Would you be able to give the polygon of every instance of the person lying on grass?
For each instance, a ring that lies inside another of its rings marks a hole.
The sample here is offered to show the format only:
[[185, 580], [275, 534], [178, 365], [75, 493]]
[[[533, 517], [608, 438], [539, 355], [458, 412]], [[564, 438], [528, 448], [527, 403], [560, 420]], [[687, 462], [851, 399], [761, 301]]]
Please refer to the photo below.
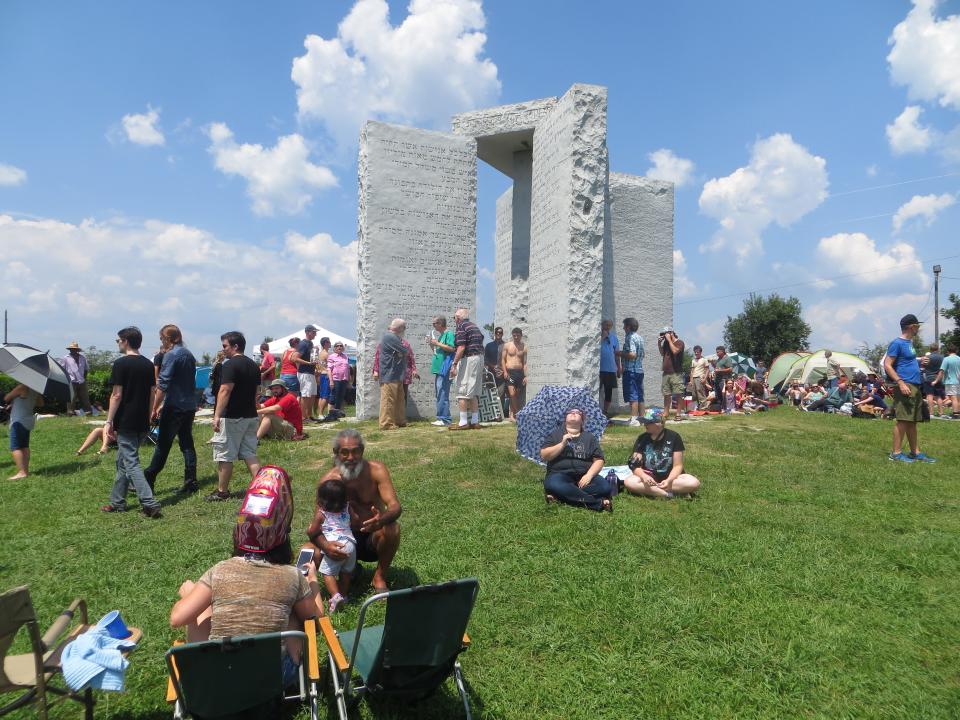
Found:
[[579, 409], [567, 410], [563, 423], [545, 439], [540, 456], [548, 464], [544, 484], [545, 496], [548, 503], [561, 502], [598, 511], [613, 511], [609, 484], [597, 474], [604, 465], [604, 456], [598, 440], [593, 434], [583, 428], [584, 412]]
[[92, 429], [80, 447], [76, 452], [77, 456], [81, 455], [88, 449], [99, 442], [101, 447], [96, 451], [98, 455], [104, 455], [110, 447], [116, 448], [116, 440], [111, 440], [104, 427], [97, 427]]
[[683, 459], [685, 449], [681, 436], [676, 432], [664, 428], [664, 411], [658, 407], [649, 407], [641, 418], [646, 430], [636, 440], [629, 463], [633, 474], [624, 480], [624, 488], [632, 494], [650, 497], [667, 498], [694, 493], [700, 488], [700, 481], [694, 476], [684, 472]]
[[[387, 590], [387, 575], [400, 543], [400, 528], [398, 520], [402, 511], [389, 471], [383, 462], [363, 459], [365, 444], [359, 431], [349, 428], [339, 432], [333, 440], [333, 467], [319, 482], [318, 487], [331, 480], [341, 480], [345, 484], [351, 517], [351, 529], [355, 538], [356, 560], [364, 562], [378, 562], [372, 580], [373, 589], [378, 592]], [[350, 549], [342, 542], [327, 539], [315, 519], [308, 532], [309, 542], [307, 546], [316, 549], [315, 562], [320, 561], [320, 554], [334, 562], [346, 561]]]

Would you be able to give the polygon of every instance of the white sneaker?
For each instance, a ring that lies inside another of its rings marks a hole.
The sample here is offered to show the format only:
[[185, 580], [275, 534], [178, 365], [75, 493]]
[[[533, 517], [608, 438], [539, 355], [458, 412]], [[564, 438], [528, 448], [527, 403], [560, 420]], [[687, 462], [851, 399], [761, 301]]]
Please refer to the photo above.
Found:
[[93, 417], [97, 417], [101, 414], [100, 411], [95, 408], [93, 408], [91, 412], [91, 414]]
[[448, 425], [448, 423], [439, 419], [432, 422], [431, 423], [432, 426], [444, 427]]
[[338, 592], [329, 600], [328, 605], [328, 610], [329, 614], [333, 614], [337, 611], [338, 607], [346, 603], [346, 599]]
[[638, 418], [634, 417], [632, 417], [627, 425], [633, 427], [637, 427], [641, 426], [641, 424]]

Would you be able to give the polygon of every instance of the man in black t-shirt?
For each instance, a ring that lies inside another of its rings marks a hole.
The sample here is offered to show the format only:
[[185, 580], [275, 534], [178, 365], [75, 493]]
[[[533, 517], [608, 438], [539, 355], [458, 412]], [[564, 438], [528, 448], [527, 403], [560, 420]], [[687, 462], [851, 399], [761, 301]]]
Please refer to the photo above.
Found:
[[633, 494], [651, 497], [670, 498], [675, 496], [692, 494], [701, 487], [698, 478], [684, 472], [683, 457], [685, 448], [681, 436], [676, 432], [664, 428], [665, 415], [663, 409], [658, 407], [649, 407], [640, 419], [645, 427], [645, 432], [637, 437], [629, 463], [634, 473], [624, 480], [624, 487]]
[[230, 499], [229, 487], [234, 463], [237, 459], [245, 462], [253, 478], [261, 467], [256, 453], [258, 444], [257, 431], [259, 420], [256, 401], [260, 383], [260, 368], [254, 361], [243, 354], [245, 349], [245, 337], [239, 331], [231, 331], [221, 335], [224, 361], [213, 419], [214, 433], [212, 442], [214, 450], [214, 460], [218, 465], [218, 490], [204, 498], [209, 501], [220, 501]]
[[120, 330], [116, 341], [121, 355], [112, 365], [110, 383], [112, 388], [106, 422], [104, 428], [110, 438], [117, 441], [116, 473], [109, 504], [101, 507], [103, 512], [122, 512], [126, 510], [126, 497], [128, 486], [132, 484], [140, 501], [143, 514], [151, 518], [161, 518], [160, 505], [156, 500], [140, 466], [139, 447], [148, 431], [155, 382], [153, 363], [138, 352], [142, 342], [142, 332], [133, 326]]

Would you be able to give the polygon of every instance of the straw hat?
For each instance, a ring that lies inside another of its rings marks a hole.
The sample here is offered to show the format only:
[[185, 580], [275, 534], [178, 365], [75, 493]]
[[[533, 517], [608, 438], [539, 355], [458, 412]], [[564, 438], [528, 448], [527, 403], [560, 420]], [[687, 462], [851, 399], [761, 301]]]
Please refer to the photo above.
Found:
[[66, 349], [71, 350], [82, 350], [77, 341], [72, 341], [66, 348]]

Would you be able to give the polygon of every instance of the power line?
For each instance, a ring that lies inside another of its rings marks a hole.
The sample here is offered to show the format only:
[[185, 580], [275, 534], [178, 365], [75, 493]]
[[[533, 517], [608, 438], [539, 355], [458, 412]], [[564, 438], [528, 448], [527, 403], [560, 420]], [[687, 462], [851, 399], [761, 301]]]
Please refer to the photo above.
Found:
[[960, 173], [950, 173], [944, 175], [913, 179], [900, 182], [862, 188], [836, 193], [829, 194], [826, 199], [828, 200], [832, 198], [876, 190], [894, 187], [921, 182], [958, 176]]

